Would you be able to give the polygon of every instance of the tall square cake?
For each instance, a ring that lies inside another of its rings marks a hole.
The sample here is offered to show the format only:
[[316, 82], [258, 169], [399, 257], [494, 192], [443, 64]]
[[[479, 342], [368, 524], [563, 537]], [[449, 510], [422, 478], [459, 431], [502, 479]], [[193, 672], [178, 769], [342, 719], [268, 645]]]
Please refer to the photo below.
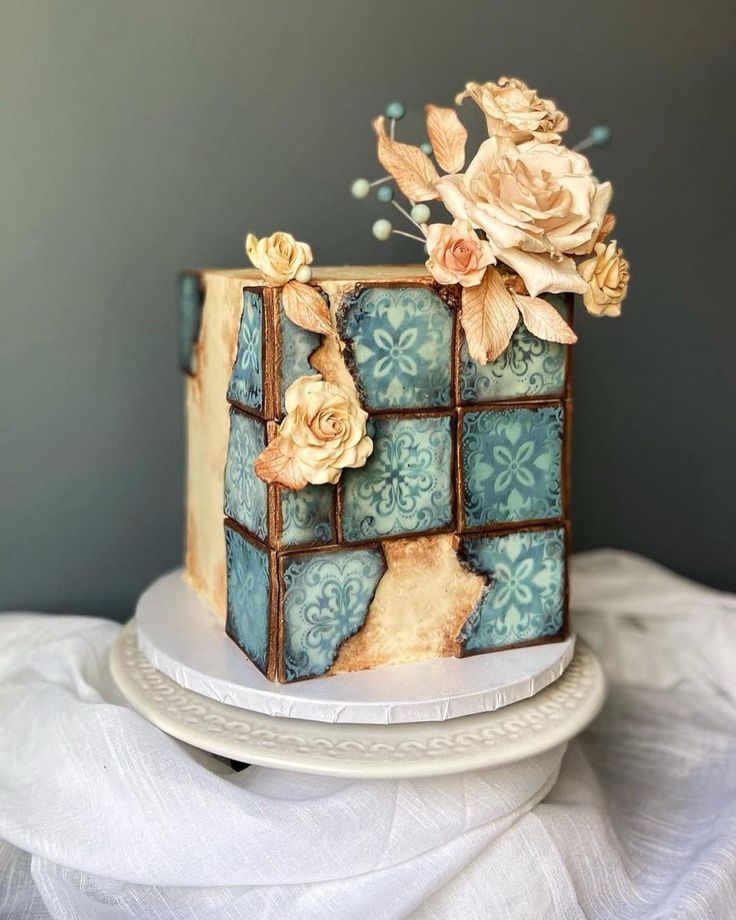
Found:
[[[538, 339], [520, 322], [501, 360], [482, 366], [471, 359], [458, 317], [458, 287], [437, 284], [423, 266], [318, 269], [312, 279], [331, 311], [346, 347], [294, 324], [286, 315], [279, 288], [265, 286], [255, 271], [215, 271], [184, 275], [181, 280], [182, 328], [190, 331], [181, 359], [187, 372], [187, 578], [224, 620], [229, 635], [268, 678], [284, 681], [449, 655], [465, 655], [562, 638], [566, 635], [570, 382], [568, 345]], [[337, 484], [311, 484], [297, 491], [258, 479], [254, 466], [285, 416], [285, 394], [294, 381], [315, 371], [355, 386], [368, 413], [373, 450], [363, 467], [345, 470]], [[570, 321], [571, 297], [551, 296], [550, 304]]]
[[[247, 657], [269, 679], [284, 682], [449, 656], [460, 657], [560, 639], [567, 635], [571, 396], [570, 354], [575, 293], [594, 316], [617, 316], [628, 288], [628, 262], [612, 240], [611, 183], [598, 181], [581, 150], [609, 140], [608, 129], [598, 125], [572, 149], [561, 143], [567, 116], [518, 79], [503, 77], [496, 83], [469, 83], [455, 101], [473, 100], [482, 113], [488, 135], [470, 160], [466, 155], [468, 134], [454, 107], [426, 106], [427, 141], [413, 146], [395, 138], [405, 107], [394, 101], [373, 124], [383, 177], [354, 180], [350, 191], [359, 200], [373, 194], [405, 222], [400, 231], [386, 218], [372, 224], [379, 241], [400, 234], [423, 245], [425, 265], [314, 268], [311, 247], [284, 232], [245, 241], [253, 269], [189, 272], [181, 276], [181, 364], [187, 375], [187, 578]], [[441, 206], [451, 219], [435, 217]]]

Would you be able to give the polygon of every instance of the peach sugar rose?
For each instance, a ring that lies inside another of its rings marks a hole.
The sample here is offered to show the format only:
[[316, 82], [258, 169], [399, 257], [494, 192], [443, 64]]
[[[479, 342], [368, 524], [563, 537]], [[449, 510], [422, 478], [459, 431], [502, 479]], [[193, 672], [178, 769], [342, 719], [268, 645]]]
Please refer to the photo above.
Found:
[[245, 245], [246, 254], [254, 266], [261, 271], [268, 280], [277, 285], [283, 285], [294, 279], [303, 282], [309, 281], [311, 274], [309, 267], [314, 259], [309, 244], [296, 241], [290, 233], [278, 232], [258, 240], [254, 234], [248, 234]]
[[459, 284], [465, 287], [478, 285], [482, 279], [487, 266], [496, 262], [488, 243], [480, 239], [468, 220], [455, 220], [452, 225], [436, 224], [430, 225], [427, 230], [427, 249], [429, 256], [426, 265], [436, 281], [442, 284]]
[[373, 450], [373, 443], [366, 433], [367, 414], [361, 407], [353, 394], [340, 385], [324, 381], [319, 374], [299, 378], [288, 387], [285, 396], [286, 416], [279, 429], [278, 436], [255, 462], [255, 473], [266, 482], [274, 482], [292, 489], [302, 489], [307, 483], [320, 484], [337, 482], [344, 467], [362, 467]]
[[465, 90], [456, 97], [456, 103], [460, 104], [466, 97], [470, 97], [482, 110], [486, 118], [489, 135], [507, 137], [515, 143], [533, 139], [543, 142], [555, 143], [560, 141], [560, 133], [568, 128], [568, 117], [558, 110], [554, 102], [542, 98], [524, 82], [515, 78], [501, 77], [497, 83], [489, 82], [484, 84], [468, 83]]
[[569, 254], [586, 254], [591, 252], [607, 211], [611, 196], [611, 183], [597, 183], [585, 157], [558, 144], [527, 142], [517, 147], [508, 138], [492, 137], [483, 143], [464, 174], [443, 176], [435, 185], [442, 201], [454, 218], [466, 220], [485, 231], [495, 256], [513, 268], [524, 280], [530, 293], [570, 291], [582, 293], [586, 289]]
[[629, 278], [629, 266], [621, 250], [617, 248], [617, 241], [612, 241], [607, 245], [602, 242], [595, 243], [595, 256], [579, 265], [580, 274], [589, 286], [583, 297], [585, 308], [592, 314], [598, 316], [619, 316], [621, 312], [621, 304], [627, 293]]

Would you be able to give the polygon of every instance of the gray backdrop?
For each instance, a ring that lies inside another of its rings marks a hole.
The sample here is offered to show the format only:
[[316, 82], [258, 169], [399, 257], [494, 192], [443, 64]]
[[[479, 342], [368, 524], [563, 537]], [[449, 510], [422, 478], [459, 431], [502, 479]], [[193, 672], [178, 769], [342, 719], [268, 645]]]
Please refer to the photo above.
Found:
[[[446, 105], [464, 82], [517, 74], [558, 100], [571, 117], [571, 143], [599, 121], [611, 125], [614, 145], [591, 153], [596, 173], [615, 182], [619, 238], [632, 265], [631, 291], [623, 320], [607, 321], [581, 316], [575, 358], [574, 536], [576, 549], [610, 545], [629, 548], [712, 585], [736, 588], [733, 560], [734, 486], [734, 215], [734, 7], [709, 2], [525, 3], [341, 0], [258, 2], [131, 2], [4, 0], [0, 43], [1, 127], [0, 542], [0, 607], [93, 613], [125, 618], [146, 582], [179, 562], [182, 550], [182, 383], [176, 367], [175, 275], [181, 267], [243, 265], [243, 234], [286, 229], [311, 242], [320, 263], [416, 260], [414, 243], [373, 241], [369, 227], [385, 206], [351, 200], [346, 190], [353, 176], [377, 176], [369, 119], [395, 97], [418, 110], [427, 100]], [[422, 140], [417, 118], [401, 126], [405, 138]]]

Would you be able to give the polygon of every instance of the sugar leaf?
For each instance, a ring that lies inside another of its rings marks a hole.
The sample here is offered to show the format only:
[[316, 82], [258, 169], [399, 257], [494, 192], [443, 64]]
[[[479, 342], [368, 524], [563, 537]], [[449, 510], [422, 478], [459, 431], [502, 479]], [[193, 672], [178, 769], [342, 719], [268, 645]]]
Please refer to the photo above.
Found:
[[553, 306], [541, 298], [518, 295], [514, 295], [515, 300], [527, 328], [532, 334], [543, 340], [565, 344], [571, 344], [577, 341], [577, 337], [572, 329]]
[[329, 309], [323, 298], [315, 288], [307, 284], [292, 280], [282, 287], [282, 301], [285, 313], [290, 320], [299, 327], [309, 331], [325, 335], [336, 335], [332, 324]]
[[435, 187], [439, 176], [431, 160], [418, 147], [397, 142], [388, 136], [385, 129], [385, 120], [383, 115], [374, 121], [373, 126], [378, 138], [378, 158], [382, 165], [394, 178], [401, 191], [413, 202], [429, 201], [439, 197]]
[[462, 299], [461, 319], [471, 357], [480, 364], [486, 364], [495, 360], [504, 352], [518, 323], [519, 315], [513, 296], [507, 289], [499, 272], [494, 268], [489, 267], [479, 285], [463, 288]]
[[298, 490], [303, 488], [307, 485], [307, 481], [300, 471], [289, 442], [285, 438], [277, 436], [261, 453], [256, 459], [254, 466], [255, 473], [262, 481], [279, 485], [292, 490]]
[[467, 131], [460, 121], [455, 110], [451, 108], [443, 108], [428, 104], [425, 109], [427, 117], [427, 131], [434, 155], [440, 167], [449, 173], [456, 173], [462, 170], [465, 160], [465, 147], [467, 139]]

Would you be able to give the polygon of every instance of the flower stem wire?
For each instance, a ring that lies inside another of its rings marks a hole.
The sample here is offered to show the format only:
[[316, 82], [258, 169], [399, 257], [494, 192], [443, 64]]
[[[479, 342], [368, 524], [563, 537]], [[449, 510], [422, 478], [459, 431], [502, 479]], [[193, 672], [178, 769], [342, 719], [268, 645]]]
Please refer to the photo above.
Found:
[[[400, 204], [394, 200], [391, 203], [404, 217], [418, 229], [424, 234], [424, 228], [412, 218], [409, 212], [404, 209]], [[424, 242], [424, 239], [421, 240]]]
[[426, 244], [426, 239], [415, 234], [410, 233], [396, 229], [392, 229], [392, 233], [396, 235], [400, 235], [410, 239], [415, 240], [423, 244]]

